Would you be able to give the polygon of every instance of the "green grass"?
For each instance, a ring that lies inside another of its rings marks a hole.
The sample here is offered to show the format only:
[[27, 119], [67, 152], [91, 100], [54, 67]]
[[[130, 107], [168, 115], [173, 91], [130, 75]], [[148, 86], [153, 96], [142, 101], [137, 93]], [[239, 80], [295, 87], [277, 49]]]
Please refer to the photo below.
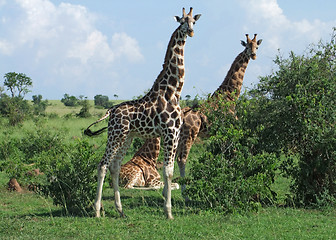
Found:
[[8, 178], [0, 172], [0, 239], [336, 239], [335, 211], [324, 212], [312, 210], [270, 207], [263, 209], [259, 212], [245, 215], [231, 215], [227, 216], [209, 211], [205, 212], [185, 205], [178, 191], [173, 191], [173, 213], [175, 218], [172, 222], [165, 219], [162, 207], [163, 201], [160, 191], [121, 190], [121, 197], [124, 210], [127, 215], [126, 219], [120, 218], [114, 209], [111, 189], [105, 189], [103, 196], [103, 201], [105, 209], [105, 217], [98, 219], [92, 217], [66, 216], [59, 207], [53, 206], [51, 201], [32, 193], [18, 193], [8, 192], [4, 185]]

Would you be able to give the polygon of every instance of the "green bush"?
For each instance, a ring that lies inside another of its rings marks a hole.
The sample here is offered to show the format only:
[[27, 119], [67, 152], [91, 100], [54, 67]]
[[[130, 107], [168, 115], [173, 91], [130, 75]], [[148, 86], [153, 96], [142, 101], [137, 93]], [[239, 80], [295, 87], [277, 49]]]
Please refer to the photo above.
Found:
[[257, 154], [253, 150], [253, 146], [258, 139], [251, 137], [248, 129], [245, 129], [240, 120], [236, 120], [231, 114], [226, 114], [231, 106], [220, 97], [217, 101], [208, 101], [204, 109], [210, 109], [206, 113], [211, 124], [210, 133], [211, 137], [206, 142], [206, 151], [197, 159], [193, 159], [189, 179], [185, 179], [188, 183], [186, 193], [191, 200], [199, 203], [199, 206], [219, 210], [226, 213], [233, 212], [241, 212], [255, 210], [262, 204], [274, 200], [275, 195], [270, 188], [275, 174], [276, 164], [276, 160], [275, 155], [262, 152]]
[[[77, 139], [74, 143], [67, 146], [61, 154], [55, 154], [51, 156], [40, 156], [39, 166], [40, 166], [46, 176], [46, 182], [38, 187], [44, 196], [51, 197], [55, 205], [61, 205], [66, 212], [79, 214], [88, 215], [87, 209], [91, 206], [91, 202], [95, 196], [97, 177], [97, 160], [100, 160], [101, 153], [97, 153], [94, 147], [85, 140]], [[46, 157], [47, 161], [43, 158]]]
[[11, 178], [15, 178], [22, 184], [27, 185], [36, 180], [34, 175], [28, 173], [39, 167], [35, 159], [43, 155], [49, 156], [53, 151], [57, 154], [62, 153], [64, 137], [60, 131], [52, 131], [44, 127], [43, 123], [37, 123], [32, 129], [23, 133], [21, 137], [12, 137], [12, 129], [4, 131], [4, 135], [0, 144], [0, 160], [1, 158], [0, 170], [6, 172]]
[[293, 180], [292, 185], [293, 200], [297, 204], [308, 206], [335, 203], [336, 197], [336, 132], [335, 128], [336, 116], [336, 100], [335, 96], [336, 88], [336, 35], [334, 31], [330, 42], [325, 44], [321, 42], [316, 45], [311, 45], [307, 50], [307, 54], [299, 56], [291, 52], [287, 59], [278, 56], [275, 61], [278, 67], [277, 71], [268, 76], [261, 78], [260, 84], [248, 94], [254, 99], [250, 102], [254, 111], [250, 111], [250, 115], [247, 121], [250, 126], [256, 129], [260, 129], [259, 135], [261, 140], [258, 144], [257, 149], [286, 155], [286, 159], [282, 164], [283, 172]]

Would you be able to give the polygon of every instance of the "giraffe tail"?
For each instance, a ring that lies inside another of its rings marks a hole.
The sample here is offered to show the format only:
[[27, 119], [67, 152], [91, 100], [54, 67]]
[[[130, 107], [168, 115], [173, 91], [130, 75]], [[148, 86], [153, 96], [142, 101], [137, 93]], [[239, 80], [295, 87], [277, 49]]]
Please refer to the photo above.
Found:
[[109, 109], [104, 116], [93, 123], [87, 127], [88, 128], [84, 130], [84, 135], [91, 136], [89, 137], [94, 136], [95, 136], [100, 134], [105, 131], [106, 128], [107, 130], [107, 127], [102, 128], [99, 130], [95, 131], [91, 131], [89, 128], [94, 125], [102, 121], [108, 117], [109, 117], [110, 113], [110, 109]]

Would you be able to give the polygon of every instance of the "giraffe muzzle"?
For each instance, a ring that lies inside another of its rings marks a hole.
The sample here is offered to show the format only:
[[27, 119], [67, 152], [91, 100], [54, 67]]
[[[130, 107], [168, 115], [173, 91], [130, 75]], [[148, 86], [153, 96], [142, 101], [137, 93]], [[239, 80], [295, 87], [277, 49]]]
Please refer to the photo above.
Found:
[[189, 37], [193, 37], [194, 36], [194, 32], [195, 31], [191, 30], [188, 29], [187, 33]]

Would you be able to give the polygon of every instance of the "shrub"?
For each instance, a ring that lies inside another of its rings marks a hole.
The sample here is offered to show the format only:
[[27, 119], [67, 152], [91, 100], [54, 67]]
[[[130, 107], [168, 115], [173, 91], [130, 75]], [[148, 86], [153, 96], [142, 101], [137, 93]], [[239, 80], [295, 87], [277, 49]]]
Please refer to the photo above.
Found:
[[80, 105], [83, 107], [79, 110], [81, 111], [77, 114], [76, 115], [77, 117], [86, 118], [90, 117], [91, 115], [89, 111], [90, 105], [89, 106], [89, 102], [85, 97], [85, 99], [80, 101]]
[[331, 199], [330, 203], [335, 202], [336, 196], [336, 132], [335, 128], [336, 116], [336, 100], [335, 96], [336, 86], [336, 34], [334, 30], [331, 41], [325, 44], [321, 42], [316, 45], [311, 45], [304, 56], [297, 56], [292, 51], [287, 59], [278, 56], [275, 61], [279, 70], [268, 76], [263, 77], [257, 87], [249, 93], [254, 100], [254, 112], [251, 112], [249, 123], [253, 126], [260, 129], [260, 142], [258, 148], [269, 152], [284, 153], [288, 159], [282, 163], [282, 168], [285, 174], [293, 179], [292, 186], [294, 203], [306, 206], [327, 203], [320, 198]]
[[47, 181], [39, 187], [40, 191], [44, 196], [51, 197], [55, 205], [60, 205], [65, 209], [67, 213], [75, 213], [84, 215], [88, 214], [87, 209], [91, 206], [91, 202], [95, 196], [97, 177], [97, 159], [99, 159], [93, 146], [88, 143], [87, 141], [78, 139], [74, 144], [71, 144], [64, 149], [63, 153], [54, 155], [47, 157], [48, 161], [40, 157], [40, 166], [46, 176]]
[[216, 102], [210, 100], [205, 105], [205, 109], [209, 110], [206, 114], [211, 124], [210, 134], [211, 136], [206, 142], [206, 151], [199, 158], [192, 161], [192, 166], [190, 172], [190, 178], [185, 180], [188, 182], [186, 193], [193, 201], [197, 202], [203, 207], [215, 209], [225, 212], [242, 212], [252, 210], [256, 210], [261, 203], [272, 201], [275, 196], [269, 187], [272, 183], [276, 166], [276, 160], [275, 155], [262, 152], [257, 154], [253, 150], [253, 146], [258, 139], [250, 136], [249, 129], [244, 129], [240, 121], [235, 119], [231, 114], [227, 114], [231, 104], [224, 101], [219, 98]]

